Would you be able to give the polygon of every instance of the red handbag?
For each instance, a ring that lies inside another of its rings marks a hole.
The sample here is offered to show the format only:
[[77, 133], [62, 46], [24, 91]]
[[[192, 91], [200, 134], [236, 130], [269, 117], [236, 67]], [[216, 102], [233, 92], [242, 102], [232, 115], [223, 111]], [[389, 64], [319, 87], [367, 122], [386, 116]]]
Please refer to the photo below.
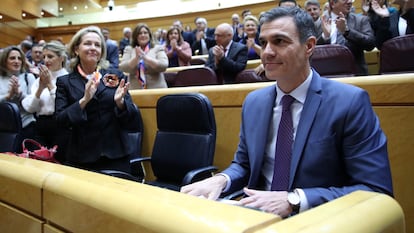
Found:
[[[55, 163], [59, 163], [54, 157], [55, 154], [58, 146], [56, 145], [51, 148], [46, 148], [48, 147], [43, 146], [38, 142], [32, 139], [24, 139], [22, 143], [23, 151], [22, 153], [18, 154], [17, 155], [17, 156], [22, 157], [35, 159], [37, 160], [41, 160]], [[27, 147], [34, 148], [38, 148], [31, 151], [27, 148]]]

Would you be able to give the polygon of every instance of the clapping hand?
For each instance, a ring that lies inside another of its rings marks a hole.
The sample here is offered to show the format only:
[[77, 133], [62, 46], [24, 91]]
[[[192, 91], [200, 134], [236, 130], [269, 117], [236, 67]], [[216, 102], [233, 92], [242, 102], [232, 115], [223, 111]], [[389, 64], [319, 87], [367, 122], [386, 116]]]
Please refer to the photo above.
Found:
[[44, 65], [40, 65], [39, 68], [39, 89], [43, 90], [44, 88], [48, 88], [53, 89], [51, 79], [52, 75], [49, 69]]
[[119, 85], [116, 90], [114, 97], [114, 100], [118, 108], [121, 109], [121, 110], [125, 108], [124, 100], [124, 96], [125, 96], [129, 88], [129, 82], [127, 82], [126, 84], [124, 79], [121, 79]]
[[225, 52], [223, 46], [219, 45], [217, 45], [213, 47], [213, 51], [212, 51], [215, 57], [215, 61], [216, 65], [218, 64], [221, 59], [225, 56]]
[[378, 2], [377, 0], [372, 0], [371, 2], [371, 6], [374, 11], [378, 16], [383, 17], [388, 17], [390, 13], [389, 12], [386, 5], [385, 4], [381, 7]]
[[21, 91], [19, 90], [20, 84], [19, 86], [18, 78], [14, 75], [12, 75], [9, 81], [9, 99], [10, 99], [16, 96], [20, 96], [21, 95]]

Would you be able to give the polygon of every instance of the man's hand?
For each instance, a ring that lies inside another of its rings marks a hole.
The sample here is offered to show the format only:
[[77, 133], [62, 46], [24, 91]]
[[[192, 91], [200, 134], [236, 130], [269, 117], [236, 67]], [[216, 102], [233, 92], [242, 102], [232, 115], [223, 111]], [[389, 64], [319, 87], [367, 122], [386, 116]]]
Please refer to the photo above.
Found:
[[225, 52], [223, 46], [219, 45], [217, 45], [213, 47], [213, 51], [212, 51], [215, 57], [215, 62], [217, 66], [219, 62], [225, 55]]
[[342, 34], [346, 31], [347, 27], [347, 21], [344, 14], [341, 12], [339, 13], [339, 17], [336, 21], [336, 24], [338, 31], [342, 33]]
[[288, 192], [284, 191], [261, 191], [244, 188], [244, 191], [247, 196], [239, 201], [240, 205], [248, 207], [255, 208], [262, 210], [266, 212], [276, 214], [282, 217], [287, 217], [292, 211], [291, 207], [287, 200], [287, 196]]
[[217, 200], [224, 188], [225, 188], [227, 181], [226, 177], [222, 175], [216, 175], [214, 176], [198, 182], [181, 187], [181, 188], [180, 192], [188, 194], [195, 196], [202, 197], [212, 200]]

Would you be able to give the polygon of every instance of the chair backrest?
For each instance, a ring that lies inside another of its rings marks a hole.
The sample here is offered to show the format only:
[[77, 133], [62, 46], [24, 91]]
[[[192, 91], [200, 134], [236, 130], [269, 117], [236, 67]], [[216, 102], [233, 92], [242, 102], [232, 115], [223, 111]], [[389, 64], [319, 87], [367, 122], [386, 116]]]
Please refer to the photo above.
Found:
[[138, 116], [136, 120], [136, 123], [138, 127], [138, 130], [130, 131], [128, 133], [128, 142], [129, 140], [128, 146], [131, 146], [132, 155], [133, 157], [137, 157], [141, 156], [143, 139], [144, 127], [142, 117], [139, 108], [136, 106], [135, 106], [138, 112]]
[[356, 65], [354, 57], [352, 53], [346, 46], [335, 44], [328, 44], [324, 45], [316, 45], [315, 49], [311, 58], [311, 65], [320, 75], [328, 78], [339, 77], [345, 77], [354, 76], [356, 72]]
[[213, 85], [219, 84], [219, 81], [217, 76], [214, 70], [209, 67], [197, 67], [195, 68], [191, 68], [178, 71], [176, 76], [174, 85], [175, 87], [192, 86]]
[[413, 60], [414, 50], [414, 34], [407, 34], [407, 35], [395, 37], [383, 43], [380, 53], [380, 74], [404, 73], [409, 72], [414, 72], [414, 64]]
[[22, 122], [19, 109], [17, 105], [13, 103], [7, 102], [2, 102], [0, 105], [0, 152], [19, 152], [21, 149], [21, 141], [20, 136], [22, 128]]
[[204, 58], [192, 58], [190, 62], [191, 65], [205, 65], [206, 63], [206, 59]]
[[152, 169], [158, 181], [166, 183], [180, 184], [187, 172], [194, 169], [211, 165], [213, 164], [216, 141], [216, 123], [213, 108], [209, 100], [205, 95], [198, 93], [188, 93], [186, 94], [173, 94], [164, 96], [159, 99], [157, 103], [157, 124], [158, 128], [153, 148], [151, 163]]
[[166, 81], [168, 87], [173, 87], [175, 85], [176, 75], [177, 77], [177, 72], [165, 72], [164, 75], [164, 77]]
[[246, 69], [238, 73], [235, 79], [235, 83], [246, 83], [259, 82], [272, 81], [265, 77], [265, 75], [264, 71], [262, 75], [257, 75], [254, 69]]

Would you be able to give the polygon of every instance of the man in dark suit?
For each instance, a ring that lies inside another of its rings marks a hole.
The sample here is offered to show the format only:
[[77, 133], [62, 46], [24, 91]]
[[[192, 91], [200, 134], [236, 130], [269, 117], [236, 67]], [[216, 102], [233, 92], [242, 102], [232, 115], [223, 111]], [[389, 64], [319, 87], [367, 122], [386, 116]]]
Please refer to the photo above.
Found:
[[102, 33], [105, 39], [107, 50], [107, 54], [106, 59], [108, 60], [110, 64], [110, 68], [118, 68], [119, 64], [119, 51], [118, 47], [117, 42], [109, 38], [109, 33], [110, 35], [109, 29], [105, 28], [102, 28]]
[[122, 39], [120, 40], [119, 45], [119, 53], [122, 57], [125, 47], [126, 47], [131, 44], [130, 43], [131, 35], [132, 31], [130, 27], [125, 27], [123, 30], [123, 35], [124, 35]]
[[[316, 35], [312, 17], [299, 7], [277, 7], [263, 14], [261, 18], [261, 27], [260, 40], [262, 44], [261, 60], [264, 65], [267, 78], [275, 80], [275, 84], [252, 92], [247, 96], [242, 109], [240, 140], [234, 159], [229, 167], [222, 172], [208, 179], [183, 187], [182, 192], [215, 200], [223, 193], [244, 189], [246, 196], [237, 203], [240, 205], [258, 209], [285, 217], [304, 211], [358, 190], [364, 190], [384, 193], [393, 195], [391, 174], [387, 150], [387, 139], [380, 127], [378, 118], [372, 108], [367, 92], [357, 87], [321, 77], [310, 65], [310, 58], [316, 46]], [[283, 154], [286, 160], [281, 160]]]
[[217, 45], [213, 47], [209, 50], [209, 54], [208, 59], [206, 65], [214, 70], [219, 78], [225, 83], [234, 83], [235, 78], [238, 73], [245, 69], [247, 62], [248, 58], [247, 53], [248, 51], [246, 46], [240, 43], [233, 42], [233, 31], [232, 26], [226, 23], [224, 23], [217, 26], [215, 32], [215, 39]]
[[214, 36], [215, 29], [213, 28], [208, 28], [207, 25], [207, 20], [204, 18], [198, 17], [195, 21], [196, 27], [197, 27], [194, 31], [195, 40], [192, 45], [192, 49], [193, 55], [199, 55], [208, 54], [208, 50], [216, 44]]
[[195, 39], [195, 34], [191, 32], [185, 31], [182, 22], [180, 20], [176, 20], [173, 22], [173, 26], [176, 27], [178, 27], [181, 31], [182, 37], [190, 46], [194, 43]]

